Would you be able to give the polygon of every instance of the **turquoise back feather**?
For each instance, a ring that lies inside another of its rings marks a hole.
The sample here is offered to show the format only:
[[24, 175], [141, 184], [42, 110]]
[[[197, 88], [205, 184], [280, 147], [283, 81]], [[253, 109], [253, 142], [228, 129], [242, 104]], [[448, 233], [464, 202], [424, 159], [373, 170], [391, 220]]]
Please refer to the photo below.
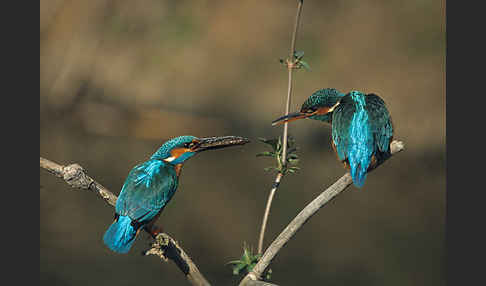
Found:
[[350, 171], [354, 184], [359, 187], [363, 187], [366, 177], [373, 155], [380, 162], [390, 155], [389, 145], [393, 135], [393, 130], [390, 117], [383, 100], [376, 95], [372, 94], [366, 95], [358, 91], [352, 91], [342, 98], [339, 105], [335, 108], [332, 120], [332, 139], [335, 146], [338, 157], [343, 161], [348, 161], [350, 166]]
[[115, 208], [117, 218], [104, 234], [104, 243], [111, 249], [117, 252], [124, 253], [128, 252], [135, 239], [138, 230], [152, 221], [164, 208], [173, 196], [177, 189], [178, 183], [178, 175], [173, 165], [181, 164], [196, 153], [188, 151], [169, 163], [163, 160], [171, 156], [171, 150], [182, 147], [197, 138], [193, 136], [181, 136], [172, 139], [163, 144], [151, 157], [148, 161], [142, 163], [135, 166], [129, 173], [118, 197]]
[[176, 191], [178, 184], [178, 178], [175, 170], [173, 166], [163, 161], [151, 159], [136, 166], [131, 170], [122, 188], [116, 204], [116, 213], [127, 216], [141, 223], [148, 222], [156, 216], [165, 206], [170, 200]]
[[110, 227], [105, 234], [104, 241], [107, 246], [114, 251], [122, 253], [128, 252], [132, 245], [136, 236], [137, 230], [143, 227], [154, 219], [163, 209], [173, 196], [178, 186], [178, 177], [173, 166], [160, 160], [151, 159], [134, 167], [130, 172], [124, 184], [117, 200], [115, 210], [118, 218]]

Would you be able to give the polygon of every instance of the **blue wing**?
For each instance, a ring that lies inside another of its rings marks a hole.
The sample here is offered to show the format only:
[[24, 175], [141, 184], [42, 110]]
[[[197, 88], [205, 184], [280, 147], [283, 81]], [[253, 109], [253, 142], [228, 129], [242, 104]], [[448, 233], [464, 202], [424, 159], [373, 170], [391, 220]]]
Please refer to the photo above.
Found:
[[[360, 187], [363, 186], [368, 168], [371, 162], [373, 151], [373, 138], [369, 124], [369, 118], [367, 112], [361, 108], [357, 108], [351, 96], [345, 95], [333, 113], [332, 124], [332, 135], [333, 141], [338, 157], [343, 161], [348, 161], [351, 175], [356, 186]], [[363, 97], [360, 98], [364, 101]]]
[[345, 96], [341, 101], [334, 111], [332, 115], [332, 139], [338, 156], [341, 161], [345, 161], [348, 157], [347, 154], [350, 142], [349, 132], [354, 113], [356, 109], [353, 103], [349, 101], [349, 96]]
[[[366, 174], [374, 156], [378, 162], [383, 160], [390, 155], [390, 150], [389, 145], [393, 135], [393, 129], [391, 118], [383, 100], [376, 95], [371, 94], [353, 97], [348, 95], [343, 97], [333, 113], [332, 122], [332, 138], [338, 157], [343, 161], [348, 161], [350, 167], [351, 175], [355, 184], [359, 187], [363, 185], [366, 178]], [[364, 107], [358, 109], [356, 105]]]
[[393, 137], [393, 127], [391, 117], [387, 109], [384, 101], [378, 96], [374, 94], [369, 94], [365, 97], [366, 103], [365, 108], [367, 112], [370, 119], [370, 130], [372, 133], [375, 141], [375, 145], [377, 150], [375, 150], [386, 154], [390, 153], [389, 145]]
[[165, 206], [170, 200], [176, 191], [178, 183], [178, 178], [173, 166], [170, 166], [162, 161], [158, 160], [149, 160], [134, 167], [130, 172], [122, 188], [116, 204], [116, 213], [122, 216], [127, 216], [143, 224], [147, 223], [153, 219]]

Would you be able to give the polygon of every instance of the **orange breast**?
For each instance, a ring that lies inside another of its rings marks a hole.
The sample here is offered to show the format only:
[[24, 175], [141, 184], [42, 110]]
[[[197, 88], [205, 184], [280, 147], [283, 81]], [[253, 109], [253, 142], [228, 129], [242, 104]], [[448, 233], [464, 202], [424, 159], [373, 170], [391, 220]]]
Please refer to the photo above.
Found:
[[176, 172], [177, 176], [179, 176], [181, 171], [182, 167], [183, 164], [178, 164], [174, 166], [174, 168]]

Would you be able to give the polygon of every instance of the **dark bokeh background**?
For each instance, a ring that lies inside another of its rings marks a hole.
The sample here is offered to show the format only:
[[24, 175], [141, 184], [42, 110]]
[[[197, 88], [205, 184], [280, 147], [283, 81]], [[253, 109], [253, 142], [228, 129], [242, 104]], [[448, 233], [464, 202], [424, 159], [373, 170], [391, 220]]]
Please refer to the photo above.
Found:
[[[240, 257], [244, 241], [256, 248], [262, 214], [274, 176], [262, 170], [273, 161], [254, 155], [268, 148], [255, 138], [280, 136], [282, 128], [271, 127], [270, 122], [283, 113], [287, 88], [287, 72], [277, 59], [287, 57], [297, 1], [99, 1], [44, 0], [40, 2], [40, 155], [62, 164], [79, 163], [98, 181], [118, 195], [129, 169], [146, 159], [168, 138], [188, 134], [197, 136], [238, 135], [252, 138], [252, 143], [242, 147], [203, 153], [190, 160], [183, 169], [179, 189], [159, 220], [167, 232], [177, 239], [210, 281], [217, 285], [234, 285], [241, 278], [233, 276], [226, 262]], [[319, 211], [280, 252], [272, 264], [274, 282], [284, 285], [445, 285], [445, 9], [443, 1], [334, 0], [330, 1], [305, 1], [297, 44], [313, 70], [295, 72], [292, 110], [296, 109], [315, 90], [326, 87], [377, 93], [385, 100], [394, 120], [395, 138], [405, 141], [406, 149], [368, 176], [365, 186], [358, 190], [353, 186]], [[109, 251], [102, 242], [103, 233], [112, 221], [114, 210], [93, 194], [75, 190], [44, 170], [40, 170], [40, 281], [44, 285], [188, 285], [174, 264], [139, 255], [151, 242], [144, 232], [128, 255], [120, 255]], [[300, 148], [301, 170], [284, 178], [273, 205], [266, 237], [266, 246], [305, 205], [344, 173], [330, 147], [330, 128], [317, 121], [305, 120], [289, 126]]]

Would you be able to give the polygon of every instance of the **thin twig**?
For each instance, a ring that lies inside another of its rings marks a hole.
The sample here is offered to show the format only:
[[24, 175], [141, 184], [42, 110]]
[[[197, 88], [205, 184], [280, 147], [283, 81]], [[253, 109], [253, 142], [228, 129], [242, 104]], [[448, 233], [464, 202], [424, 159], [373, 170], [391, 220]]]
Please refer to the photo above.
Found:
[[[303, 4], [303, 0], [300, 0], [298, 4], [293, 33], [289, 55], [287, 62], [288, 74], [288, 87], [287, 98], [286, 103], [285, 116], [289, 114], [290, 110], [291, 99], [292, 85], [292, 78], [293, 70], [295, 67], [295, 56], [294, 58], [296, 40], [301, 14]], [[282, 142], [283, 140], [282, 151], [282, 160], [284, 167], [286, 163], [287, 148], [288, 126], [288, 122], [284, 123], [283, 137]]]
[[[241, 286], [248, 285], [247, 282], [251, 280], [260, 280], [263, 272], [264, 272], [276, 255], [282, 248], [295, 234], [304, 224], [311, 217], [321, 208], [332, 199], [353, 183], [349, 172], [348, 172], [323, 192], [304, 208], [289, 224], [272, 243], [267, 249], [256, 265], [254, 267], [251, 272], [248, 273], [239, 284]], [[405, 149], [403, 142], [394, 140], [390, 145], [391, 153], [395, 154]]]
[[265, 231], [268, 218], [272, 201], [275, 193], [279, 185], [280, 181], [283, 176], [282, 173], [278, 173], [276, 178], [269, 195], [262, 223], [261, 228], [258, 245], [258, 253], [261, 254], [262, 252], [264, 236]]
[[[295, 51], [295, 46], [299, 23], [300, 21], [302, 8], [303, 4], [303, 0], [300, 0], [298, 4], [291, 44], [289, 55], [289, 58], [287, 59], [288, 77], [288, 89], [286, 102], [285, 115], [288, 115], [290, 111], [291, 96], [292, 88], [292, 76], [293, 70], [295, 66], [295, 59], [294, 55]], [[266, 228], [268, 218], [270, 210], [274, 195], [277, 189], [283, 174], [279, 172], [276, 177], [275, 182], [270, 192], [267, 202], [260, 232], [258, 246], [258, 253], [262, 254], [264, 236]], [[288, 122], [285, 122], [283, 127], [282, 146], [282, 150], [281, 159], [283, 168], [287, 163], [287, 149], [288, 127]]]
[[[209, 283], [200, 272], [195, 264], [174, 239], [165, 233], [161, 233], [156, 236], [156, 241], [149, 250], [145, 252], [145, 255], [154, 254], [160, 257], [165, 261], [168, 259], [172, 260], [184, 274], [189, 282], [195, 286], [209, 286]], [[79, 164], [72, 164], [64, 166], [40, 157], [40, 167], [61, 178], [72, 187], [86, 190], [86, 188], [96, 193], [110, 205], [114, 207], [116, 204], [117, 196], [87, 175], [84, 169]]]

